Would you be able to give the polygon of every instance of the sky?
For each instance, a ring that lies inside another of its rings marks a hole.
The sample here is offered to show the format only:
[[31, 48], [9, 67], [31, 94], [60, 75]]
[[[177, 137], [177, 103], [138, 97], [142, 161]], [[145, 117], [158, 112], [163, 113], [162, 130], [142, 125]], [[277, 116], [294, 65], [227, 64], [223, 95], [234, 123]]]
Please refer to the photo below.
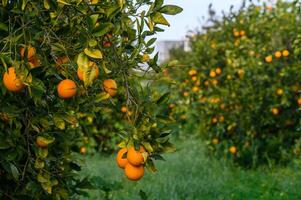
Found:
[[221, 15], [221, 11], [223, 10], [227, 12], [232, 4], [235, 8], [239, 8], [243, 0], [165, 0], [164, 3], [169, 4], [178, 5], [184, 9], [182, 13], [175, 16], [166, 16], [171, 25], [170, 27], [165, 27], [165, 32], [161, 32], [157, 35], [158, 41], [167, 40], [180, 40], [185, 39], [185, 36], [188, 30], [195, 30], [195, 28], [199, 27], [205, 23], [203, 17], [208, 18], [208, 7], [211, 2], [214, 9], [218, 15]]

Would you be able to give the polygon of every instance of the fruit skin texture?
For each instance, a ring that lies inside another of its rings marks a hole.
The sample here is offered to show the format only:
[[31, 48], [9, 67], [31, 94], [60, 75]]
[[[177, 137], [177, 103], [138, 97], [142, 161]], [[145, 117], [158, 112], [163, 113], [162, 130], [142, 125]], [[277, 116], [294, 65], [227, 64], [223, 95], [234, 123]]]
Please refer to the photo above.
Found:
[[43, 141], [41, 137], [37, 137], [36, 142], [37, 146], [41, 148], [45, 148], [48, 147], [48, 144], [47, 144]]
[[137, 166], [141, 165], [144, 161], [144, 159], [141, 153], [146, 151], [145, 150], [142, 146], [140, 146], [140, 150], [138, 151], [136, 151], [134, 147], [132, 147], [128, 150], [127, 157], [128, 162], [133, 165]]
[[128, 150], [125, 148], [123, 148], [119, 150], [117, 154], [116, 160], [117, 164], [120, 168], [125, 168], [125, 167], [128, 162], [127, 158], [123, 158], [123, 156], [126, 152], [127, 153]]
[[117, 82], [116, 84], [115, 80], [111, 79], [108, 79], [103, 81], [104, 90], [112, 97], [114, 97], [117, 93]]
[[58, 95], [62, 98], [67, 99], [72, 97], [76, 95], [77, 91], [77, 88], [75, 82], [71, 80], [67, 79], [63, 80], [58, 84], [57, 89]]
[[25, 86], [22, 81], [18, 78], [16, 76], [14, 67], [10, 67], [7, 72], [4, 73], [3, 78], [3, 82], [6, 89], [12, 92], [20, 92]]
[[132, 165], [129, 163], [127, 163], [125, 167], [125, 174], [128, 179], [133, 181], [137, 181], [141, 179], [143, 177], [144, 173], [144, 167], [142, 165], [136, 166]]
[[[82, 71], [79, 67], [77, 71], [77, 75], [79, 79], [79, 80], [83, 81], [84, 80], [84, 76]], [[99, 68], [97, 67], [95, 67], [95, 74], [94, 81], [99, 75]]]

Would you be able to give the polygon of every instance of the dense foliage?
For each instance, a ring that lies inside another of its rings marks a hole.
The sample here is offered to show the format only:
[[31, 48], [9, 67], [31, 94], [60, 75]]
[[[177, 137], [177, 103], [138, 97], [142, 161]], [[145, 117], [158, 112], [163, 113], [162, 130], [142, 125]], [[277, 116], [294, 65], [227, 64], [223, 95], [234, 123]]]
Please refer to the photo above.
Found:
[[[94, 138], [102, 151], [121, 141], [117, 136], [118, 132], [123, 138], [120, 146], [144, 146], [146, 150], [146, 160], [144, 165], [154, 171], [153, 158], [161, 158], [160, 154], [174, 149], [168, 139], [168, 133], [163, 122], [158, 120], [155, 110], [156, 105], [165, 102], [165, 97], [153, 96], [149, 88], [140, 86], [140, 82], [145, 78], [136, 72], [147, 69], [161, 70], [156, 64], [158, 57], [150, 58], [149, 54], [153, 53], [154, 34], [163, 30], [158, 25], [169, 25], [162, 14], [176, 14], [182, 10], [178, 6], [164, 5], [162, 0], [151, 1], [105, 0], [58, 0], [30, 1], [0, 0], [0, 73], [4, 75], [0, 85], [0, 199], [74, 199], [84, 192], [80, 190], [98, 188], [108, 190], [114, 187], [104, 182], [100, 177], [80, 180], [76, 175], [80, 168], [77, 152], [86, 153], [85, 146]], [[120, 114], [121, 106], [125, 106], [131, 113]]]
[[186, 52], [178, 48], [172, 51], [173, 59], [177, 59], [181, 63], [179, 67], [168, 69], [169, 79], [176, 83], [171, 85], [172, 91], [179, 91], [173, 95], [174, 103], [170, 105], [172, 118], [188, 119], [186, 133], [191, 135], [191, 130], [195, 129], [199, 130], [199, 134], [206, 139], [210, 153], [230, 158], [242, 166], [250, 167], [265, 164], [271, 165], [274, 163], [285, 164], [293, 158], [300, 156], [301, 151], [300, 122], [301, 91], [300, 48], [300, 4], [296, 2], [289, 3], [278, 0], [274, 6], [261, 5], [246, 3], [236, 12], [231, 12], [220, 19], [213, 14], [208, 21], [208, 26], [200, 32], [192, 34], [189, 40], [192, 51]]

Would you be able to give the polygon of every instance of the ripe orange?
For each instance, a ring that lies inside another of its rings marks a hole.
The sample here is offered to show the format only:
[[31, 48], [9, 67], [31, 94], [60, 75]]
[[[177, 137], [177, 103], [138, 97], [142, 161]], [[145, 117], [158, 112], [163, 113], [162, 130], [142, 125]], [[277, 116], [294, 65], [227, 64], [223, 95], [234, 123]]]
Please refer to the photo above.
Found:
[[215, 72], [217, 73], [215, 74], [219, 74], [218, 75], [222, 73], [222, 70], [219, 66], [218, 68], [216, 68]]
[[190, 69], [192, 70], [189, 70], [188, 74], [191, 76], [195, 76], [197, 73], [198, 72], [194, 69]]
[[33, 56], [29, 61], [28, 63], [31, 69], [35, 68], [40, 66], [41, 64], [40, 60], [35, 56]]
[[218, 80], [215, 79], [211, 81], [214, 86], [218, 85], [219, 81], [218, 83]]
[[127, 158], [125, 157], [124, 159], [123, 156], [126, 152], [127, 154], [127, 149], [125, 148], [123, 148], [119, 150], [117, 154], [116, 160], [117, 164], [120, 168], [125, 168], [125, 167], [128, 162]]
[[220, 122], [224, 122], [225, 119], [223, 115], [222, 114], [219, 118], [219, 120]]
[[38, 147], [43, 148], [49, 147], [48, 146], [48, 144], [44, 142], [43, 138], [39, 136], [36, 138], [36, 143]]
[[213, 138], [215, 139], [212, 139], [212, 143], [216, 145], [220, 142], [219, 141], [217, 138]]
[[272, 108], [271, 113], [272, 111], [272, 114], [276, 116], [277, 115], [279, 114], [279, 109], [277, 108]]
[[[84, 76], [83, 72], [79, 67], [77, 71], [77, 75], [79, 79], [79, 80], [83, 81], [84, 80]], [[96, 66], [92, 67], [95, 69], [95, 75], [93, 79], [94, 81], [99, 75], [99, 68]]]
[[280, 51], [276, 51], [274, 55], [275, 55], [276, 58], [280, 58], [282, 55], [282, 54]]
[[211, 69], [209, 76], [212, 78], [216, 77], [216, 72], [212, 70]]
[[245, 36], [245, 31], [243, 30], [241, 30], [239, 34], [240, 34], [241, 37]]
[[82, 154], [86, 154], [87, 150], [86, 147], [81, 147], [80, 150], [81, 155]]
[[25, 86], [22, 81], [18, 78], [17, 78], [14, 67], [10, 67], [7, 72], [4, 73], [3, 77], [3, 81], [4, 85], [8, 91], [15, 92], [20, 92]]
[[188, 97], [189, 95], [189, 93], [188, 92], [184, 92], [183, 95], [184, 97]]
[[196, 93], [197, 92], [199, 91], [199, 87], [196, 86], [192, 88], [192, 91]]
[[112, 97], [114, 97], [117, 93], [117, 82], [116, 84], [115, 80], [111, 79], [108, 79], [103, 81], [104, 90]]
[[215, 117], [213, 117], [211, 121], [213, 123], [211, 124], [216, 124], [218, 121], [219, 120]]
[[288, 57], [289, 55], [289, 51], [288, 50], [284, 50], [282, 53], [282, 54], [284, 57]]
[[297, 99], [298, 106], [299, 104], [301, 107], [301, 97]]
[[209, 86], [209, 81], [207, 79], [204, 83], [205, 86]]
[[142, 146], [140, 146], [140, 150], [138, 151], [136, 151], [134, 147], [132, 147], [128, 149], [127, 158], [128, 162], [132, 164], [133, 165], [137, 166], [142, 164], [144, 161], [144, 157], [143, 159], [142, 153], [146, 151], [145, 150]]
[[175, 106], [175, 104], [169, 104], [168, 108], [169, 106], [169, 109], [173, 109]]
[[197, 81], [197, 77], [195, 76], [194, 76], [190, 79], [193, 81]]
[[265, 56], [265, 61], [268, 63], [272, 62], [272, 56], [267, 56], [266, 58]]
[[235, 146], [231, 146], [229, 149], [229, 152], [233, 154], [237, 153], [237, 148]]
[[58, 84], [57, 89], [58, 94], [60, 97], [65, 99], [70, 98], [76, 95], [77, 91], [77, 87], [74, 81], [68, 79], [64, 79], [66, 80], [63, 80]]
[[31, 46], [26, 46], [28, 47], [23, 48], [25, 47], [21, 47], [20, 50], [20, 54], [23, 59], [25, 52], [25, 50], [27, 50], [27, 56], [26, 54], [27, 59], [31, 59], [36, 53], [36, 49], [35, 48]]
[[233, 31], [233, 35], [236, 37], [239, 37], [240, 36], [240, 32], [234, 29]]
[[283, 89], [279, 88], [278, 88], [276, 92], [278, 96], [279, 94], [279, 96], [283, 95], [284, 91]]
[[133, 181], [137, 181], [141, 179], [143, 177], [144, 173], [144, 167], [142, 165], [136, 166], [134, 166], [129, 163], [127, 163], [125, 167], [125, 174], [128, 179]]
[[104, 43], [103, 41], [103, 46], [104, 48], [108, 48], [111, 47], [112, 43], [107, 41], [105, 41]]
[[127, 107], [126, 106], [122, 106], [121, 111], [122, 113], [126, 113], [127, 111]]

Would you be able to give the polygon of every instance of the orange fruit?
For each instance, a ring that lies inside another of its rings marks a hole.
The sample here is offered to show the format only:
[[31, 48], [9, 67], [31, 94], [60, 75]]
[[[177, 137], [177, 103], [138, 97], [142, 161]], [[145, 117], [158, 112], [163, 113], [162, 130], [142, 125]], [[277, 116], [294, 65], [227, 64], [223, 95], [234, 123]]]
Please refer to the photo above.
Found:
[[301, 98], [298, 98], [297, 101], [298, 105], [301, 105]]
[[193, 81], [197, 81], [197, 77], [195, 76], [194, 76], [190, 79]]
[[194, 69], [190, 69], [192, 70], [189, 70], [188, 74], [191, 76], [195, 76], [197, 73], [198, 72]]
[[80, 150], [81, 155], [82, 154], [86, 154], [87, 150], [86, 147], [81, 147]]
[[243, 30], [241, 30], [239, 34], [240, 34], [241, 37], [245, 36], [245, 31]]
[[211, 69], [209, 76], [212, 78], [216, 77], [216, 72], [212, 70]]
[[268, 63], [272, 62], [272, 56], [267, 56], [266, 58], [265, 56], [265, 61]]
[[129, 163], [128, 162], [125, 166], [125, 174], [128, 179], [132, 181], [136, 181], [140, 180], [143, 176], [144, 174], [144, 167], [142, 165], [136, 166], [132, 165]]
[[169, 106], [169, 109], [173, 109], [175, 106], [175, 104], [169, 104], [168, 108]]
[[217, 138], [213, 138], [215, 139], [212, 139], [212, 143], [216, 145], [220, 142], [219, 141]]
[[213, 117], [211, 121], [213, 123], [211, 124], [216, 124], [218, 121], [219, 120], [215, 117]]
[[27, 50], [27, 56], [26, 54], [27, 59], [31, 59], [36, 53], [36, 49], [35, 48], [31, 46], [26, 46], [28, 47], [23, 48], [25, 47], [21, 47], [20, 50], [20, 54], [23, 59], [25, 52], [25, 50]]
[[284, 90], [280, 88], [278, 89], [277, 89], [276, 93], [278, 93], [276, 94], [280, 96], [283, 95], [284, 91]]
[[38, 67], [41, 65], [40, 60], [35, 56], [33, 56], [29, 61], [28, 63], [31, 69]]
[[103, 83], [104, 88], [105, 92], [106, 92], [112, 97], [114, 97], [117, 93], [117, 82], [116, 84], [115, 80], [111, 79], [106, 79], [108, 80], [104, 80]]
[[125, 168], [125, 167], [128, 162], [127, 158], [125, 157], [124, 159], [123, 156], [126, 152], [127, 153], [128, 150], [125, 148], [123, 148], [119, 150], [117, 154], [116, 160], [117, 164], [120, 168]]
[[140, 146], [140, 150], [138, 151], [136, 151], [134, 147], [132, 147], [128, 149], [127, 158], [128, 162], [132, 164], [133, 165], [137, 166], [142, 164], [144, 161], [144, 157], [143, 159], [142, 153], [146, 151], [145, 150], [142, 146]]
[[122, 113], [126, 113], [127, 111], [127, 107], [126, 106], [122, 106], [121, 111]]
[[74, 81], [68, 79], [64, 79], [66, 80], [63, 80], [59, 83], [57, 87], [57, 91], [59, 96], [60, 97], [65, 99], [70, 98], [76, 95], [77, 91], [77, 87]]
[[211, 81], [214, 86], [218, 85], [219, 81], [218, 83], [218, 80], [215, 79]]
[[189, 93], [188, 92], [184, 92], [183, 95], [184, 97], [188, 97], [189, 95]]
[[25, 86], [22, 81], [18, 78], [17, 78], [14, 67], [10, 67], [7, 72], [4, 73], [3, 77], [3, 81], [4, 85], [8, 91], [15, 92], [20, 92]]
[[220, 122], [224, 122], [225, 119], [223, 115], [222, 114], [219, 118], [219, 120]]
[[279, 114], [279, 109], [277, 108], [272, 108], [271, 113], [272, 111], [272, 114], [276, 116], [277, 115]]
[[[79, 80], [83, 81], [84, 79], [84, 75], [82, 70], [78, 67], [77, 74], [77, 75], [79, 79]], [[95, 69], [95, 74], [93, 80], [95, 80], [99, 75], [99, 68], [96, 66], [94, 66], [93, 69]]]
[[207, 79], [204, 83], [205, 86], [208, 86], [209, 85], [209, 81]]
[[199, 87], [196, 86], [192, 88], [193, 93], [194, 92], [198, 92], [199, 91]]
[[233, 30], [233, 34], [235, 37], [239, 37], [240, 36], [240, 32], [236, 30]]
[[243, 77], [245, 73], [244, 69], [239, 69], [238, 68], [237, 73], [240, 78], [244, 78]]
[[276, 58], [280, 58], [282, 55], [282, 54], [280, 51], [276, 51], [274, 55], [275, 55]]
[[45, 141], [41, 138], [43, 137], [38, 136], [36, 139], [36, 145], [41, 148], [45, 148], [48, 147], [48, 144], [44, 142]]
[[219, 66], [218, 68], [216, 68], [215, 72], [217, 73], [215, 74], [219, 74], [218, 75], [222, 73], [222, 70]]
[[106, 41], [104, 42], [103, 43], [103, 47], [107, 48], [111, 47], [112, 43], [107, 41]]
[[284, 50], [282, 53], [282, 54], [284, 57], [288, 57], [289, 55], [289, 51], [288, 50]]
[[229, 149], [229, 152], [233, 154], [237, 153], [237, 148], [235, 146], [231, 146]]

